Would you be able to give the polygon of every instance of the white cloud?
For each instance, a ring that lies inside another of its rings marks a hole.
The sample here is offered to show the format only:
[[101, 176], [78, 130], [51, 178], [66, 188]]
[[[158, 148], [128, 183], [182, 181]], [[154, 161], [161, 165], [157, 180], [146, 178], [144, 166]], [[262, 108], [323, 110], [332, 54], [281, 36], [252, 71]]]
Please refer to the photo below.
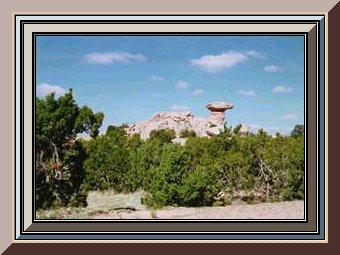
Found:
[[112, 52], [100, 53], [96, 52], [90, 53], [85, 56], [86, 61], [90, 63], [97, 64], [108, 64], [121, 62], [138, 61], [146, 61], [147, 59], [146, 57], [141, 54], [132, 54], [124, 52], [120, 52], [118, 51], [116, 52]]
[[251, 57], [259, 59], [264, 57], [262, 53], [253, 50], [249, 50], [244, 52], [230, 51], [225, 52], [219, 55], [205, 55], [198, 59], [192, 59], [191, 62], [192, 65], [197, 66], [205, 71], [214, 73], [215, 72], [219, 72], [233, 67], [248, 60], [250, 56]]
[[195, 89], [197, 90], [194, 90], [193, 94], [192, 92], [193, 96], [200, 96], [204, 94], [205, 92], [206, 91], [199, 89]]
[[265, 72], [277, 72], [281, 70], [281, 68], [279, 66], [275, 65], [268, 65], [264, 67]]
[[213, 73], [222, 71], [233, 67], [248, 60], [248, 55], [245, 53], [232, 51], [228, 51], [228, 52], [220, 54], [221, 55], [205, 55], [198, 59], [192, 59], [191, 62], [192, 65], [197, 66], [202, 69], [208, 72], [212, 72]]
[[172, 105], [170, 108], [171, 110], [176, 111], [189, 111], [190, 109], [190, 107], [182, 105], [180, 105], [174, 104], [176, 105]]
[[281, 86], [276, 86], [272, 88], [271, 92], [276, 93], [289, 93], [293, 91], [293, 88], [289, 87]]
[[251, 90], [238, 90], [238, 94], [239, 93], [246, 96], [256, 96], [257, 94], [255, 91]]
[[57, 85], [53, 85], [46, 83], [42, 83], [38, 85], [37, 88], [36, 92], [38, 97], [43, 97], [49, 94], [54, 93], [56, 97], [59, 97], [63, 95], [67, 92], [63, 87]]
[[282, 116], [281, 119], [284, 120], [296, 120], [300, 117], [298, 115], [294, 114], [286, 114]]
[[164, 81], [165, 79], [165, 78], [154, 75], [150, 77], [151, 80], [156, 81]]
[[175, 88], [178, 89], [188, 89], [189, 87], [189, 83], [185, 81], [179, 81], [175, 84]]
[[264, 58], [263, 54], [259, 52], [252, 50], [248, 50], [247, 52], [246, 50], [246, 55], [251, 56], [249, 57], [253, 57], [259, 59], [260, 59]]

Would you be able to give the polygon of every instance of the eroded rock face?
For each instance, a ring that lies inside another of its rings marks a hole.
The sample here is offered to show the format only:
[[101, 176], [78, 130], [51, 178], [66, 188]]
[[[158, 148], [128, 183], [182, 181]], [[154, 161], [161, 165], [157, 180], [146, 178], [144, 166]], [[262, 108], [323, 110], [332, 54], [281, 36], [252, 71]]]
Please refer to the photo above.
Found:
[[[130, 134], [139, 133], [142, 139], [146, 139], [149, 138], [149, 135], [152, 130], [165, 129], [167, 128], [175, 130], [177, 138], [179, 138], [181, 131], [186, 129], [190, 130], [194, 130], [199, 137], [205, 137], [217, 134], [223, 129], [224, 113], [226, 110], [234, 108], [231, 104], [221, 103], [211, 103], [206, 106], [212, 113], [208, 118], [203, 118], [197, 117], [191, 112], [162, 112], [155, 114], [152, 118], [132, 125], [127, 128], [127, 133]], [[180, 143], [183, 143], [182, 139]]]
[[233, 105], [231, 104], [226, 103], [222, 102], [216, 102], [212, 103], [208, 103], [206, 106], [210, 111], [215, 112], [223, 112], [223, 114], [226, 110], [234, 108], [233, 107]]
[[219, 126], [223, 124], [225, 117], [225, 111], [233, 108], [233, 106], [234, 105], [221, 102], [217, 102], [213, 103], [210, 103], [205, 106], [211, 111], [211, 116], [209, 117], [209, 121], [213, 124]]

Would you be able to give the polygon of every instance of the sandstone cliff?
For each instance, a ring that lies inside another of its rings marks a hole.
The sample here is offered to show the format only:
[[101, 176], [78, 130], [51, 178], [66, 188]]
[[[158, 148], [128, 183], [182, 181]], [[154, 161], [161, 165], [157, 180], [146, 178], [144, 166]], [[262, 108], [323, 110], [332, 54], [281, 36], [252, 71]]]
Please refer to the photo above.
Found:
[[146, 139], [149, 138], [149, 135], [152, 130], [165, 129], [167, 128], [175, 130], [178, 139], [181, 131], [186, 129], [196, 131], [197, 136], [204, 137], [213, 135], [218, 134], [223, 127], [223, 123], [225, 118], [225, 111], [233, 108], [233, 105], [225, 103], [216, 102], [207, 104], [206, 107], [211, 111], [211, 115], [207, 118], [196, 117], [192, 112], [162, 112], [155, 114], [152, 118], [132, 125], [127, 128], [127, 133], [130, 134], [139, 133], [142, 139]]

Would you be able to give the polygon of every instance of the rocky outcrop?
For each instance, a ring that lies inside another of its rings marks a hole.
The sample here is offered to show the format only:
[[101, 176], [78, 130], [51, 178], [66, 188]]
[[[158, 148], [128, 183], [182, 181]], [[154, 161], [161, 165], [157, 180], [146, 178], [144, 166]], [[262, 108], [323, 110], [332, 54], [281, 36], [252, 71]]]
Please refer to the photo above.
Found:
[[224, 112], [229, 109], [233, 109], [233, 105], [225, 103], [216, 102], [207, 104], [206, 107], [211, 111], [211, 115], [207, 118], [203, 118], [197, 117], [191, 112], [162, 112], [155, 114], [152, 118], [132, 125], [127, 128], [127, 133], [130, 134], [139, 133], [142, 139], [146, 139], [149, 138], [149, 135], [152, 130], [165, 129], [172, 129], [176, 132], [177, 140], [179, 140], [180, 132], [186, 129], [190, 130], [194, 130], [199, 137], [204, 137], [213, 135], [218, 134], [223, 127], [223, 123], [225, 118]]
[[210, 103], [205, 106], [211, 111], [211, 116], [210, 116], [208, 121], [213, 124], [219, 126], [223, 124], [225, 117], [225, 111], [233, 108], [233, 105], [231, 104], [224, 103], [218, 102], [214, 102], [216, 103]]

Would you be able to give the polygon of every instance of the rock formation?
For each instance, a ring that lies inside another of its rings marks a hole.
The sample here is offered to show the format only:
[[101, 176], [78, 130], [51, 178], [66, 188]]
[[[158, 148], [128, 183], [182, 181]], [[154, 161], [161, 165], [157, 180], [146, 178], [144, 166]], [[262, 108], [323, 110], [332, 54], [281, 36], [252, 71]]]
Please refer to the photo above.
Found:
[[210, 123], [218, 126], [222, 125], [225, 118], [225, 116], [224, 112], [229, 109], [230, 109], [234, 108], [232, 104], [222, 103], [210, 103], [205, 106], [211, 111], [211, 115], [208, 121], [210, 121]]
[[224, 112], [229, 109], [233, 109], [233, 105], [225, 103], [216, 102], [207, 104], [206, 107], [211, 111], [211, 115], [207, 118], [202, 118], [194, 116], [192, 112], [162, 112], [155, 114], [152, 118], [132, 125], [127, 128], [127, 133], [130, 134], [139, 133], [142, 139], [146, 139], [149, 138], [149, 135], [152, 130], [165, 129], [172, 129], [176, 131], [177, 140], [179, 140], [180, 134], [181, 131], [186, 129], [190, 130], [194, 130], [198, 136], [203, 137], [212, 136], [210, 135], [218, 134], [223, 127], [223, 123], [225, 118]]

